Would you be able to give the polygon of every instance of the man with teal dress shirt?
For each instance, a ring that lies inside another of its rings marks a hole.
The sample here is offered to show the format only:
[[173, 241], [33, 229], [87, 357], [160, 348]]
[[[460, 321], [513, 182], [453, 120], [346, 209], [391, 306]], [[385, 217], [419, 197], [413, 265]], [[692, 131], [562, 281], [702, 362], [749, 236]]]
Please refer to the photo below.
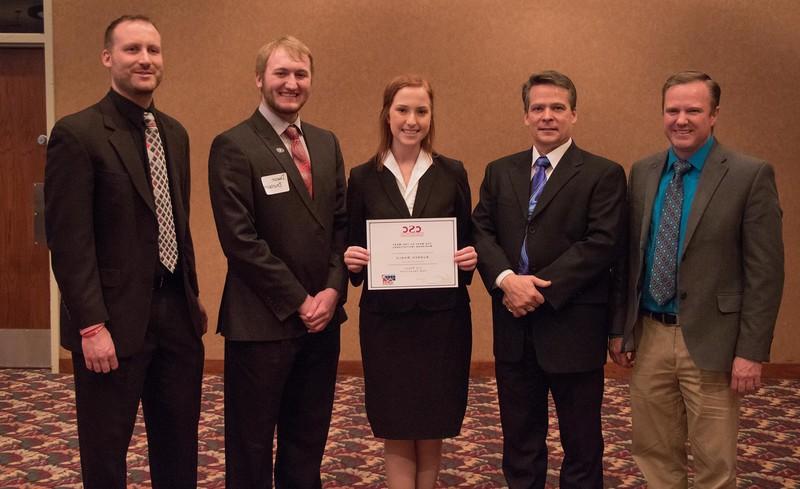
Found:
[[[650, 285], [652, 277], [652, 268], [656, 246], [656, 234], [660, 224], [664, 203], [664, 199], [669, 182], [674, 178], [675, 174], [674, 164], [679, 161], [674, 149], [670, 148], [667, 155], [667, 164], [659, 182], [658, 191], [654, 200], [645, 263], [641, 305], [644, 310], [660, 313], [677, 314], [677, 300], [674, 296], [662, 305], [655, 300], [650, 292]], [[686, 160], [691, 166], [683, 176], [683, 200], [681, 208], [680, 229], [678, 244], [678, 250], [682, 247], [685, 237], [686, 226], [692, 203], [704, 164], [715, 141], [713, 135], [706, 140], [704, 145]]]
[[705, 73], [686, 70], [669, 77], [662, 90], [664, 130], [671, 147], [634, 164], [629, 177], [629, 204], [628, 255], [623, 265], [609, 351], [616, 364], [632, 368], [631, 393], [633, 432], [632, 452], [651, 489], [688, 487], [687, 439], [691, 447], [695, 488], [735, 488], [739, 405], [741, 396], [760, 387], [762, 362], [767, 362], [781, 298], [784, 276], [781, 213], [772, 166], [765, 161], [738, 153], [719, 143], [712, 133], [719, 113], [720, 86]]

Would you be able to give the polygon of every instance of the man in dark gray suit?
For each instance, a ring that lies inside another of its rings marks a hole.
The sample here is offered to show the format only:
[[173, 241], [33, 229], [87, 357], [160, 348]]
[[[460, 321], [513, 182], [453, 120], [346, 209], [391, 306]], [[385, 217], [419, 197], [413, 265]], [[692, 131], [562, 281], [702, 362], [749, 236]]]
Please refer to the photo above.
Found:
[[634, 163], [629, 179], [629, 242], [626, 277], [616, 333], [624, 335], [611, 340], [611, 356], [617, 364], [633, 368], [631, 387], [633, 427], [633, 454], [652, 489], [687, 487], [687, 436], [691, 445], [695, 471], [694, 487], [731, 489], [736, 483], [736, 450], [740, 396], [759, 389], [762, 364], [768, 357], [783, 287], [783, 252], [780, 209], [773, 169], [767, 162], [740, 154], [718, 143], [712, 132], [719, 112], [720, 86], [705, 73], [690, 71], [673, 74], [662, 88], [664, 129], [671, 148]]
[[346, 237], [345, 184], [343, 162], [338, 140], [331, 132], [300, 121], [299, 112], [310, 94], [314, 63], [308, 47], [294, 37], [283, 37], [260, 48], [256, 63], [256, 84], [262, 95], [261, 104], [252, 116], [219, 136], [213, 141], [209, 163], [209, 180], [212, 204], [220, 241], [229, 264], [219, 317], [219, 332], [225, 336], [225, 405], [226, 485], [229, 489], [271, 487], [273, 478], [272, 439], [277, 427], [277, 451], [273, 468], [276, 488], [321, 488], [320, 467], [331, 415], [339, 351], [339, 324], [346, 319], [342, 308], [346, 292], [347, 272], [342, 259]]
[[147, 432], [150, 467], [153, 488], [196, 488], [199, 413], [204, 350], [201, 338], [206, 326], [205, 313], [199, 302], [194, 252], [189, 227], [190, 177], [189, 140], [182, 124], [153, 107], [153, 95], [162, 80], [163, 68], [160, 33], [145, 16], [122, 16], [111, 23], [106, 31], [102, 61], [111, 73], [111, 88], [101, 102], [58, 121], [51, 132], [45, 174], [46, 227], [53, 269], [61, 294], [61, 344], [73, 353], [79, 442], [84, 488], [112, 489], [126, 487], [126, 456], [141, 399]]

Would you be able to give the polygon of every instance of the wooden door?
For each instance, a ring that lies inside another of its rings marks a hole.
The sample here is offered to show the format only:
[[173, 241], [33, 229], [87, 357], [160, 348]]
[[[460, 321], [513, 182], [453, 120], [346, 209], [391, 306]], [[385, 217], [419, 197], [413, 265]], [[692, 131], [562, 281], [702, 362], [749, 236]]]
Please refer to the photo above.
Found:
[[49, 270], [46, 243], [34, 244], [34, 183], [43, 182], [46, 147], [37, 138], [46, 133], [44, 49], [40, 47], [36, 48], [0, 47], [0, 152], [0, 334], [6, 342], [20, 342], [0, 348], [0, 366], [17, 366], [4, 358], [8, 353], [29, 356], [30, 351], [20, 351], [37, 347], [21, 333], [31, 330], [40, 330], [32, 336], [46, 338], [49, 364], [49, 334], [41, 330], [49, 330]]

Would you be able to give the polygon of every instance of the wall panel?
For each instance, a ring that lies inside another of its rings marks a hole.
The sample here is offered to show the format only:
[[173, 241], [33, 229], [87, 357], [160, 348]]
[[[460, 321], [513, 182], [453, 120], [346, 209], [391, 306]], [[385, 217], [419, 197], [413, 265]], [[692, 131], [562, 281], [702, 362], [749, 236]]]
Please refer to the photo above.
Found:
[[[578, 85], [578, 122], [574, 139], [585, 148], [621, 162], [628, 169], [633, 161], [666, 146], [660, 123], [660, 86], [670, 73], [687, 68], [706, 70], [723, 85], [722, 109], [717, 132], [720, 140], [745, 152], [763, 157], [775, 164], [784, 212], [787, 276], [785, 295], [773, 348], [773, 362], [800, 363], [800, 336], [790, 334], [800, 311], [797, 246], [800, 241], [800, 170], [795, 162], [800, 152], [800, 100], [795, 93], [800, 74], [800, 4], [792, 0], [723, 0], [642, 2], [638, 0], [547, 2], [532, 0], [410, 0], [403, 2], [356, 0], [312, 0], [290, 3], [273, 1], [143, 0], [136, 1], [62, 0], [54, 3], [56, 110], [58, 118], [97, 101], [108, 86], [108, 75], [99, 62], [103, 30], [109, 21], [122, 13], [143, 13], [153, 17], [163, 36], [166, 77], [156, 96], [156, 105], [185, 123], [192, 141], [193, 201], [192, 219], [203, 298], [214, 324], [226, 266], [216, 238], [207, 189], [207, 157], [212, 137], [253, 113], [258, 101], [253, 72], [255, 53], [261, 44], [284, 33], [292, 33], [310, 45], [315, 57], [314, 93], [301, 117], [337, 132], [349, 168], [369, 158], [377, 143], [376, 121], [383, 85], [396, 74], [417, 71], [430, 79], [436, 92], [437, 149], [466, 163], [475, 197], [486, 162], [529, 146], [518, 89], [530, 71], [552, 68], [566, 72]], [[473, 286], [474, 361], [492, 360], [489, 300], [478, 279]], [[348, 312], [351, 319], [344, 328], [342, 360], [358, 360], [357, 290], [351, 290]], [[222, 358], [222, 338], [211, 334], [206, 337], [208, 358]]]

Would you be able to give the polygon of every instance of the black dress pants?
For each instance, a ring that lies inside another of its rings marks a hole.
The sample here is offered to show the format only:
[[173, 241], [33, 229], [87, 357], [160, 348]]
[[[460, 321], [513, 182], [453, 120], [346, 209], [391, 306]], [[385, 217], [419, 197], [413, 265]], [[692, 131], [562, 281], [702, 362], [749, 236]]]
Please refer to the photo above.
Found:
[[531, 334], [526, 334], [523, 358], [518, 362], [496, 361], [496, 372], [500, 412], [503, 435], [503, 472], [510, 489], [541, 489], [545, 487], [548, 459], [546, 440], [548, 429], [548, 391], [552, 395], [557, 413], [561, 443], [564, 451], [564, 457], [560, 473], [560, 489], [594, 489], [603, 487], [603, 472], [602, 459], [604, 446], [602, 437], [601, 416], [604, 383], [604, 372], [602, 368], [586, 372], [566, 373], [547, 373], [539, 366]]
[[274, 482], [277, 489], [321, 489], [320, 467], [331, 418], [340, 346], [339, 328], [285, 340], [256, 342], [225, 340], [225, 429], [226, 489], [265, 489], [273, 487], [273, 441], [277, 430], [277, 446], [274, 465]]
[[203, 343], [191, 321], [183, 288], [178, 280], [173, 280], [162, 288], [153, 291], [150, 318], [143, 349], [129, 358], [119, 358], [119, 368], [108, 373], [97, 373], [87, 370], [83, 355], [75, 352], [72, 357], [74, 371], [79, 442], [84, 489], [126, 489], [126, 456], [141, 399], [146, 428], [152, 485], [154, 489], [173, 489], [196, 488], [197, 481], [198, 428], [204, 355]]

